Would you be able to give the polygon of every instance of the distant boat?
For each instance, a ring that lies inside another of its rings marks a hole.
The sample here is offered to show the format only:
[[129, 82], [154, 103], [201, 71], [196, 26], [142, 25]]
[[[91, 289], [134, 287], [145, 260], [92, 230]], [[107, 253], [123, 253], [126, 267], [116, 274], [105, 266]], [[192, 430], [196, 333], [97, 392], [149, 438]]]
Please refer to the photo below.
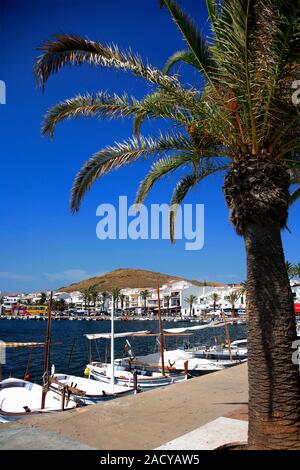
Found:
[[248, 357], [247, 342], [246, 338], [241, 340], [237, 340], [230, 343], [230, 351], [227, 344], [223, 344], [216, 345], [209, 347], [197, 347], [191, 350], [195, 353], [195, 357], [209, 359], [216, 361], [226, 366], [229, 366], [238, 363], [246, 361]]

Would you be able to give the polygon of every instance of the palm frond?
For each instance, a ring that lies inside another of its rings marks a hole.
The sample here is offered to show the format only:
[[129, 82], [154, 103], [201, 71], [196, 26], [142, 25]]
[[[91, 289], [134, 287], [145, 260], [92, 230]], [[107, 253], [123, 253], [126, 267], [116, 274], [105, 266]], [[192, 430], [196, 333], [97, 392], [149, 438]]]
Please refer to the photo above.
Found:
[[298, 188], [293, 191], [290, 195], [290, 205], [294, 204], [300, 197], [300, 185]]
[[121, 51], [116, 45], [110, 46], [78, 36], [61, 34], [54, 36], [54, 40], [50, 40], [37, 47], [43, 54], [39, 56], [34, 67], [34, 73], [38, 82], [43, 88], [46, 82], [51, 75], [56, 73], [63, 67], [67, 65], [81, 65], [85, 63], [96, 66], [120, 69], [126, 71], [130, 71], [135, 75], [141, 77], [154, 84], [173, 90], [180, 89], [180, 84], [176, 78], [166, 76], [159, 70], [143, 63], [141, 58], [130, 51]]
[[185, 175], [177, 184], [175, 188], [171, 199], [170, 206], [170, 215], [169, 219], [170, 229], [170, 239], [174, 244], [175, 238], [175, 224], [177, 211], [179, 206], [183, 201], [190, 190], [197, 185], [200, 181], [209, 176], [218, 172], [223, 171], [227, 169], [227, 165], [217, 165], [213, 163], [209, 162], [203, 164], [200, 160], [195, 168], [192, 174]]
[[[57, 124], [66, 119], [84, 117], [114, 118], [132, 116], [138, 116], [140, 119], [139, 123], [142, 124], [142, 118], [162, 118], [174, 120], [187, 126], [191, 121], [190, 113], [183, 109], [182, 110], [176, 105], [176, 101], [166, 99], [165, 94], [159, 93], [157, 97], [154, 93], [139, 101], [134, 98], [129, 98], [126, 94], [119, 96], [115, 94], [111, 95], [105, 92], [101, 92], [94, 95], [79, 95], [73, 98], [61, 102], [49, 109], [45, 116], [42, 128], [42, 133], [53, 136]], [[135, 123], [135, 134], [137, 133], [138, 127]]]
[[143, 203], [155, 183], [163, 177], [173, 172], [183, 165], [190, 163], [193, 157], [191, 154], [185, 154], [181, 155], [173, 156], [171, 157], [169, 156], [162, 158], [152, 165], [151, 169], [144, 179], [140, 185], [137, 193], [135, 202], [137, 205]]
[[176, 52], [169, 58], [164, 67], [163, 72], [163, 73], [168, 74], [170, 70], [173, 66], [179, 62], [184, 62], [198, 69], [198, 63], [195, 58], [195, 55], [189, 50], [182, 50]]
[[207, 43], [201, 36], [194, 24], [184, 11], [182, 10], [174, 0], [161, 0], [160, 3], [161, 7], [165, 7], [169, 11], [171, 15], [173, 20], [179, 29], [182, 34], [184, 39], [188, 45], [190, 50], [194, 56], [196, 62], [200, 71], [203, 72], [206, 77], [209, 78], [209, 69], [211, 65], [211, 58], [208, 45]]
[[78, 212], [83, 198], [94, 182], [102, 176], [115, 169], [119, 168], [124, 165], [134, 162], [140, 158], [146, 158], [152, 155], [160, 155], [165, 152], [176, 151], [185, 151], [194, 150], [193, 145], [188, 138], [181, 134], [174, 135], [165, 135], [157, 139], [140, 137], [139, 140], [135, 137], [123, 142], [115, 144], [115, 147], [109, 146], [94, 154], [83, 166], [76, 177], [72, 188], [70, 204], [72, 212]]

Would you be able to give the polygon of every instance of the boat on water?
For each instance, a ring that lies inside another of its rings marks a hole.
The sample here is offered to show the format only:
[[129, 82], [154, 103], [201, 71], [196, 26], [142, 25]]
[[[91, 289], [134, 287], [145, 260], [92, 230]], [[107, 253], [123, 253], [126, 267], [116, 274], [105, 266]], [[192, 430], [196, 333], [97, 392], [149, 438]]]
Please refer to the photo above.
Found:
[[[111, 382], [113, 378], [115, 384], [121, 386], [134, 387], [135, 379], [137, 389], [144, 390], [170, 385], [187, 379], [187, 374], [177, 373], [173, 370], [162, 374], [161, 370], [151, 370], [143, 365], [135, 364], [133, 365], [121, 359], [116, 359], [109, 363], [90, 360], [86, 367], [88, 378], [107, 383]], [[144, 331], [126, 332], [114, 334], [114, 339], [120, 338], [137, 337], [157, 336], [157, 334], [153, 334], [147, 330]], [[85, 334], [89, 341], [101, 339], [111, 340], [112, 336], [111, 333], [101, 333], [99, 334]]]
[[[181, 349], [177, 349], [173, 350], [164, 350], [164, 359], [165, 369], [170, 372], [184, 372], [194, 376], [203, 375], [221, 370], [224, 368], [220, 363], [204, 358], [199, 358], [195, 356], [193, 352], [188, 352]], [[116, 360], [115, 363], [120, 366], [124, 366], [129, 363], [133, 367], [143, 367], [147, 370], [157, 370], [161, 369], [162, 362], [160, 352], [155, 353], [142, 356], [138, 356]]]
[[[89, 405], [134, 393], [134, 388], [129, 386], [114, 385], [114, 389], [112, 390], [111, 384], [90, 379], [67, 374], [53, 373], [50, 379], [50, 389], [61, 394], [65, 386], [68, 386], [70, 390], [74, 391], [70, 393], [70, 398], [80, 405]], [[73, 388], [79, 391], [77, 393]]]
[[[130, 364], [119, 365], [115, 362], [114, 369], [114, 374], [115, 384], [122, 387], [126, 386], [130, 387], [134, 387], [134, 374], [136, 371], [137, 377], [137, 389], [142, 391], [166, 386], [186, 380], [187, 376], [182, 374], [168, 373], [164, 375], [159, 371], [147, 370], [147, 368], [141, 366], [131, 367]], [[96, 362], [92, 362], [86, 366], [89, 371], [89, 378], [106, 383], [110, 383], [112, 375], [112, 368], [110, 364]]]
[[196, 347], [192, 349], [193, 352], [197, 358], [201, 358], [210, 359], [216, 361], [216, 362], [225, 366], [230, 366], [239, 363], [247, 361], [248, 356], [247, 343], [247, 339], [235, 340], [237, 341], [230, 342], [230, 347], [227, 343], [217, 344], [209, 347], [205, 346]]
[[1, 422], [7, 422], [26, 416], [34, 414], [49, 413], [49, 412], [71, 409], [77, 407], [78, 405], [72, 398], [66, 395], [62, 404], [62, 395], [54, 391], [48, 390], [45, 396], [44, 407], [41, 406], [44, 387], [40, 385], [31, 382], [16, 378], [9, 378], [0, 382], [0, 414]]

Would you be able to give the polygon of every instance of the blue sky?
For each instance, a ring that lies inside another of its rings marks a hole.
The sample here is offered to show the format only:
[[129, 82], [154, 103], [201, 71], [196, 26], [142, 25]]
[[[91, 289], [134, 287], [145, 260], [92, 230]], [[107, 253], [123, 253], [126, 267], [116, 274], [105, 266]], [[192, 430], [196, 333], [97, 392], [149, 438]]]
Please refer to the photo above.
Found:
[[[205, 245], [201, 251], [185, 251], [183, 241], [172, 246], [167, 240], [112, 240], [100, 241], [96, 236], [96, 207], [101, 203], [117, 203], [119, 195], [127, 195], [129, 202], [133, 202], [138, 183], [149, 167], [150, 162], [140, 162], [113, 173], [96, 183], [85, 199], [79, 214], [72, 217], [68, 207], [69, 194], [73, 179], [83, 162], [96, 151], [107, 145], [130, 136], [132, 132], [132, 120], [116, 121], [100, 121], [96, 119], [69, 121], [60, 125], [53, 140], [40, 136], [41, 119], [48, 107], [63, 99], [81, 93], [102, 90], [120, 93], [124, 91], [139, 98], [150, 89], [143, 81], [123, 73], [86, 67], [65, 69], [50, 79], [44, 94], [36, 88], [32, 74], [32, 68], [37, 54], [36, 47], [51, 35], [58, 32], [77, 33], [105, 43], [116, 43], [122, 48], [130, 47], [155, 66], [162, 67], [167, 59], [174, 51], [182, 48], [182, 38], [166, 12], [158, 9], [158, 0], [118, 0], [114, 2], [91, 0], [0, 0], [0, 79], [5, 81], [7, 89], [7, 105], [0, 105], [1, 204], [0, 215], [0, 290], [22, 290], [26, 291], [53, 288], [120, 267], [144, 268], [187, 277], [225, 282], [236, 282], [245, 279], [245, 257], [242, 239], [236, 235], [228, 220], [228, 213], [221, 190], [222, 177], [211, 177], [189, 195], [186, 202], [205, 204]], [[283, 234], [286, 257], [293, 262], [299, 262], [300, 208], [300, 203], [291, 209], [289, 224], [290, 231]], [[177, 178], [172, 176], [154, 189], [146, 204], [168, 202]], [[203, 32], [208, 31], [204, 1], [182, 0], [181, 4], [193, 15]], [[166, 129], [166, 122], [147, 123], [143, 128], [143, 135], [158, 134], [159, 129]], [[187, 68], [182, 68], [182, 77], [190, 84], [199, 85], [199, 76]]]

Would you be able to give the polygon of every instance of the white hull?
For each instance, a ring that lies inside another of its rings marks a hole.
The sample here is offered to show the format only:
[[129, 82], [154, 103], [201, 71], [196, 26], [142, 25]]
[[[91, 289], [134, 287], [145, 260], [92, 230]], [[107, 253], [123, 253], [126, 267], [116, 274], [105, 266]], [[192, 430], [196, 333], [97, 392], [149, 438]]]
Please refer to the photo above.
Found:
[[[184, 372], [187, 364], [188, 372], [193, 375], [201, 375], [221, 370], [224, 367], [220, 364], [204, 358], [198, 358], [191, 352], [187, 352], [178, 348], [177, 350], [164, 351], [164, 361], [165, 369], [167, 370], [179, 372]], [[117, 360], [120, 365], [128, 364], [130, 360], [132, 367], [136, 365], [143, 366], [150, 370], [157, 369], [161, 369], [162, 361], [159, 353], [154, 353], [144, 356], [138, 356], [133, 359], [134, 360], [124, 359]]]
[[[146, 390], [166, 386], [186, 380], [186, 376], [179, 374], [169, 374], [164, 376], [159, 372], [148, 371], [140, 369], [139, 368], [137, 378], [137, 385], [139, 390]], [[111, 364], [94, 363], [86, 365], [89, 371], [89, 377], [102, 382], [110, 383], [111, 379]], [[115, 384], [125, 386], [134, 387], [134, 382], [133, 369], [130, 371], [128, 367], [116, 365], [114, 368]]]
[[[50, 391], [47, 392], [45, 400], [45, 408], [41, 409], [42, 392], [43, 387], [39, 385], [19, 379], [14, 378], [10, 378], [0, 382], [0, 416], [5, 420], [9, 420], [13, 418], [18, 418], [29, 414], [44, 413], [61, 410], [61, 398], [60, 394]], [[72, 400], [70, 399], [65, 402], [64, 409], [69, 409], [74, 408], [78, 405]]]
[[[58, 373], [53, 375], [56, 380], [62, 384], [70, 386], [85, 392], [84, 396], [73, 394], [71, 394], [71, 398], [83, 405], [88, 405], [97, 403], [111, 399], [129, 394], [134, 392], [134, 389], [127, 386], [123, 386], [115, 385], [113, 391], [110, 383], [101, 382], [94, 380], [81, 377]], [[51, 383], [51, 389], [58, 391], [62, 387], [55, 383]]]

